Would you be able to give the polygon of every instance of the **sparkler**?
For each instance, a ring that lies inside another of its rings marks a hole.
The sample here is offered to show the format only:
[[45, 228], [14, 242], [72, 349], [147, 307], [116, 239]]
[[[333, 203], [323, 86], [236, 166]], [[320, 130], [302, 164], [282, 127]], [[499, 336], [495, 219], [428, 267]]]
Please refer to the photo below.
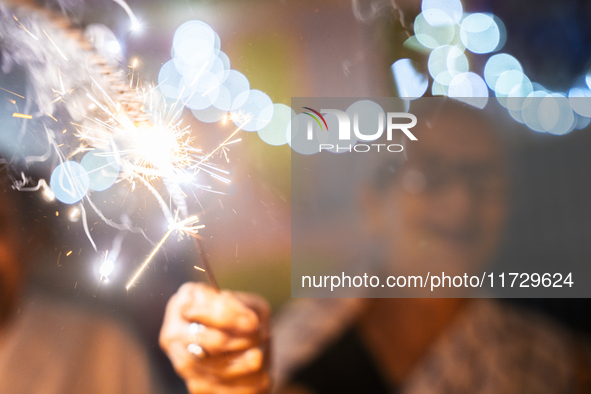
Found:
[[[195, 95], [211, 93], [193, 93], [171, 104], [166, 102], [159, 94], [156, 86], [143, 87], [132, 77], [130, 82], [114, 61], [102, 55], [101, 48], [93, 48], [78, 30], [72, 29], [62, 17], [50, 14], [27, 2], [13, 4], [5, 1], [0, 3], [0, 10], [4, 19], [0, 27], [0, 35], [6, 38], [2, 48], [8, 59], [27, 68], [34, 88], [32, 97], [27, 95], [27, 104], [34, 100], [40, 110], [35, 113], [14, 112], [13, 116], [24, 121], [41, 120], [46, 116], [60, 125], [62, 121], [54, 117], [56, 105], [65, 108], [70, 116], [75, 133], [68, 132], [68, 127], [59, 134], [44, 123], [48, 147], [47, 154], [25, 158], [26, 162], [46, 161], [54, 152], [60, 163], [52, 175], [50, 188], [43, 179], [34, 187], [25, 176], [14, 186], [20, 190], [42, 190], [48, 199], [57, 198], [69, 204], [83, 199], [106, 224], [121, 230], [144, 232], [128, 223], [118, 224], [107, 218], [92, 201], [88, 189], [103, 190], [116, 182], [128, 181], [132, 192], [136, 190], [136, 182], [144, 186], [156, 200], [169, 223], [167, 231], [127, 284], [127, 290], [136, 282], [143, 271], [173, 233], [194, 237], [206, 273], [212, 285], [217, 288], [207, 260], [196, 234], [203, 226], [196, 215], [189, 215], [186, 198], [181, 185], [210, 190], [209, 186], [199, 184], [195, 177], [200, 171], [226, 183], [228, 172], [208, 162], [218, 150], [227, 157], [226, 146], [235, 142], [232, 138], [252, 119], [252, 115], [241, 112], [234, 113], [235, 121], [241, 123], [230, 136], [208, 154], [195, 147], [189, 128], [177, 119], [187, 102]], [[172, 208], [152, 183], [161, 179], [171, 197]], [[88, 228], [83, 202], [79, 206], [86, 234], [96, 250]], [[132, 26], [137, 28], [138, 22], [129, 7], [124, 7], [132, 19]], [[41, 16], [32, 23], [26, 16], [32, 13]], [[97, 178], [103, 183], [108, 177], [111, 184], [96, 186]], [[72, 159], [86, 152], [80, 164]], [[82, 73], [79, 64], [89, 65]], [[103, 172], [111, 170], [111, 175], [101, 177]], [[35, 62], [36, 57], [47, 61]]]

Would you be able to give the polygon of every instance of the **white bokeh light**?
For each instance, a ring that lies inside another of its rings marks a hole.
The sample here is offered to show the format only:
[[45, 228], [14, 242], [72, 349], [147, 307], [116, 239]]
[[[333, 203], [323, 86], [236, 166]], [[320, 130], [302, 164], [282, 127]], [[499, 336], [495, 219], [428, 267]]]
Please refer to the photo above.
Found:
[[489, 53], [495, 51], [499, 45], [500, 39], [501, 38], [499, 29], [493, 17], [486, 14], [476, 13], [468, 16], [462, 21], [460, 29], [460, 37], [462, 42], [467, 49], [474, 53], [480, 54]]
[[414, 99], [423, 96], [427, 89], [429, 83], [428, 76], [418, 72], [413, 61], [409, 59], [400, 59], [391, 66], [391, 69], [398, 92], [399, 97]]

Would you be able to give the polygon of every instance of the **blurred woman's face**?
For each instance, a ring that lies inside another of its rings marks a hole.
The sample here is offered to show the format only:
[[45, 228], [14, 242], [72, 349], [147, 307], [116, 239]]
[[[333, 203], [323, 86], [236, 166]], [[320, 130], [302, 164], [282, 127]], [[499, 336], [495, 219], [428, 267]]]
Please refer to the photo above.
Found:
[[21, 232], [16, 219], [16, 214], [14, 206], [0, 187], [0, 325], [5, 321], [11, 309], [15, 304], [20, 291], [24, 284], [24, 262], [22, 262], [20, 257], [21, 251], [19, 245], [23, 244], [18, 236]]
[[470, 273], [479, 268], [491, 258], [497, 247], [506, 214], [507, 180], [503, 151], [497, 135], [477, 118], [463, 118], [451, 114], [440, 118], [428, 128], [423, 125], [417, 132], [418, 141], [413, 142], [409, 150], [408, 160], [399, 173], [379, 199], [381, 224], [380, 229], [387, 259], [391, 264], [390, 271], [397, 274], [426, 274], [426, 272], [460, 275], [464, 273]]

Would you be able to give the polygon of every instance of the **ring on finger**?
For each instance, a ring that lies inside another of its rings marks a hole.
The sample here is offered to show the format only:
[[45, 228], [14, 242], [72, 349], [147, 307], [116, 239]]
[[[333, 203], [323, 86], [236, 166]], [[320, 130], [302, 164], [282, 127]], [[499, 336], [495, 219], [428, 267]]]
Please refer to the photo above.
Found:
[[208, 353], [205, 350], [199, 343], [199, 334], [205, 330], [205, 326], [194, 322], [189, 325], [188, 331], [191, 337], [191, 341], [187, 347], [187, 351], [197, 358], [200, 359], [204, 359], [208, 357]]

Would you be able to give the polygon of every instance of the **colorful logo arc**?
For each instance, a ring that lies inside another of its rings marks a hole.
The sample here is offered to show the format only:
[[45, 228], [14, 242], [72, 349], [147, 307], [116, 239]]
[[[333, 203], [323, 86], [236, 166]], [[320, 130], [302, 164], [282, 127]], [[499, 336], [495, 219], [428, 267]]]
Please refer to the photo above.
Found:
[[320, 117], [326, 128], [326, 131], [328, 131], [328, 128], [327, 123], [321, 113], [311, 108], [307, 107], [301, 107], [307, 110], [312, 111], [315, 115], [312, 114], [308, 112], [302, 112], [305, 114], [313, 118], [318, 124], [321, 130], [322, 130], [322, 125], [319, 120], [318, 117]]

